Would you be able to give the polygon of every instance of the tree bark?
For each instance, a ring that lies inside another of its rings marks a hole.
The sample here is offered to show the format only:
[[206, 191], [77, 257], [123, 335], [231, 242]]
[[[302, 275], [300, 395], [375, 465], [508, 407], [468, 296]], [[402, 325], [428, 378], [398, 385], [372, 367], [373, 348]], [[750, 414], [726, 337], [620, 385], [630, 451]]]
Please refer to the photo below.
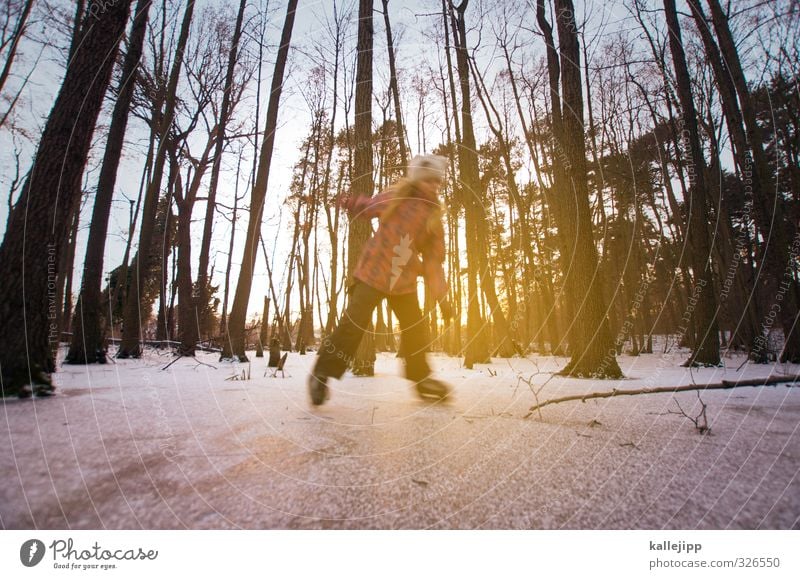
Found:
[[[752, 97], [742, 67], [740, 58], [729, 25], [727, 16], [718, 0], [708, 0], [714, 28], [728, 73], [738, 96], [747, 142], [753, 160], [747, 159], [752, 176], [752, 190], [755, 219], [764, 241], [758, 248], [757, 259], [766, 278], [764, 286], [764, 312], [776, 313], [784, 333], [784, 347], [780, 355], [781, 362], [800, 363], [800, 329], [797, 324], [798, 310], [797, 296], [798, 292], [797, 282], [791, 272], [793, 257], [789, 249], [790, 245], [786, 224], [775, 212], [777, 205], [777, 188], [771, 176], [772, 172], [764, 150], [762, 131], [758, 123]], [[759, 335], [755, 349], [757, 358], [766, 345], [766, 336]], [[766, 319], [762, 326], [767, 327]], [[700, 0], [692, 0], [690, 4]]]
[[692, 165], [688, 168], [689, 186], [689, 197], [687, 201], [687, 214], [686, 239], [692, 255], [693, 283], [689, 305], [694, 304], [694, 313], [687, 307], [686, 318], [693, 323], [693, 331], [688, 323], [684, 332], [694, 333], [693, 350], [687, 365], [720, 365], [717, 313], [717, 303], [714, 291], [713, 271], [711, 265], [711, 247], [708, 231], [708, 210], [707, 205], [708, 189], [706, 181], [706, 165], [701, 146], [696, 113], [692, 94], [690, 77], [683, 47], [675, 0], [664, 0], [670, 47], [675, 70], [677, 90], [682, 112], [683, 135]]
[[556, 133], [556, 164], [563, 163], [568, 178], [560, 192], [561, 203], [559, 233], [563, 240], [575, 240], [570, 248], [563, 244], [568, 253], [564, 280], [567, 297], [572, 303], [571, 309], [573, 330], [570, 334], [570, 361], [561, 373], [565, 375], [617, 378], [622, 375], [616, 360], [616, 352], [606, 318], [606, 304], [602, 294], [602, 273], [598, 267], [598, 257], [594, 243], [590, 211], [587, 175], [580, 58], [580, 52], [573, 4], [571, 0], [556, 0], [555, 5], [559, 44], [563, 107], [560, 131]]
[[53, 344], [58, 347], [64, 332], [69, 332], [72, 309], [72, 286], [75, 254], [80, 221], [80, 201], [75, 210], [69, 230], [69, 236], [66, 242], [66, 249], [61, 254], [61, 262], [59, 266], [59, 274], [57, 302], [63, 305], [58, 314], [57, 322], [59, 339]]
[[27, 0], [20, 15], [13, 33], [11, 41], [6, 54], [6, 60], [0, 73], [0, 94], [10, 74], [13, 62], [17, 53], [20, 40], [23, 38], [30, 13], [33, 4], [33, 0]]
[[0, 287], [0, 320], [5, 328], [14, 329], [0, 335], [0, 363], [3, 395], [18, 394], [29, 384], [48, 386], [56, 366], [50, 344], [59, 337], [53, 335], [53, 316], [60, 304], [54, 303], [52, 285], [57, 278], [60, 252], [64, 251], [70, 223], [79, 203], [81, 178], [87, 159], [95, 126], [110, 79], [118, 48], [127, 21], [132, 0], [119, 0], [84, 26], [82, 41], [66, 74], [40, 140], [31, 171], [22, 188], [20, 198], [8, 221], [8, 226], [0, 251], [0, 271], [4, 271], [5, 281]]
[[472, 119], [468, 56], [466, 41], [465, 13], [468, 5], [468, 0], [462, 0], [452, 15], [453, 32], [456, 52], [456, 64], [461, 94], [461, 140], [458, 144], [460, 198], [465, 208], [465, 223], [467, 250], [468, 306], [467, 335], [467, 344], [464, 366], [471, 369], [475, 363], [491, 363], [486, 324], [481, 313], [479, 301], [479, 279], [486, 296], [489, 282], [493, 285], [493, 280], [486, 280], [488, 262], [483, 248], [479, 247], [478, 238], [485, 233], [480, 228], [485, 228], [484, 197], [479, 172], [477, 150]]
[[166, 89], [164, 114], [157, 120], [159, 128], [159, 144], [156, 152], [152, 177], [145, 196], [139, 240], [139, 249], [135, 267], [135, 276], [127, 294], [124, 308], [123, 331], [122, 339], [117, 356], [121, 358], [137, 358], [141, 356], [142, 322], [149, 318], [149, 312], [142, 307], [142, 291], [149, 276], [151, 265], [150, 252], [155, 224], [155, 218], [167, 154], [168, 140], [176, 105], [176, 92], [186, 46], [188, 39], [195, 4], [194, 0], [190, 0], [185, 10], [176, 48], [176, 53]]
[[126, 55], [123, 64], [119, 90], [113, 111], [96, 193], [83, 268], [81, 287], [74, 314], [71, 343], [65, 362], [73, 364], [104, 363], [106, 359], [106, 346], [101, 323], [102, 274], [103, 270], [105, 245], [113, 195], [136, 79], [138, 65], [142, 54], [151, 0], [138, 0], [136, 7]]
[[390, 73], [390, 88], [394, 103], [397, 134], [401, 162], [403, 167], [406, 167], [408, 162], [408, 154], [406, 148], [404, 126], [402, 115], [397, 77], [394, 45], [388, 8], [389, 0], [382, 0], [384, 21], [386, 34]]
[[251, 194], [250, 215], [239, 276], [230, 316], [227, 321], [226, 336], [221, 357], [228, 358], [235, 356], [241, 361], [247, 361], [245, 350], [245, 323], [257, 253], [257, 247], [271, 165], [282, 88], [298, 0], [289, 0], [272, 79], [262, 147], [254, 186]]
[[243, 18], [247, 0], [240, 0], [228, 61], [222, 100], [217, 122], [218, 127], [206, 203], [207, 203], [199, 256], [197, 303], [196, 307], [199, 325], [200, 329], [209, 327], [206, 317], [210, 312], [207, 306], [211, 297], [209, 283], [209, 276], [210, 249], [221, 163], [225, 141], [225, 131], [230, 116], [231, 98], [235, 69], [238, 58], [238, 51], [241, 35]]
[[[537, 24], [544, 37], [546, 46], [546, 57], [550, 98], [551, 128], [551, 143], [555, 151], [555, 144], [562, 129], [562, 113], [560, 83], [561, 70], [551, 24], [547, 21], [544, 0], [537, 0]], [[545, 295], [543, 295], [544, 307], [550, 306], [547, 322], [551, 353], [558, 355], [563, 353], [563, 344], [568, 337], [560, 333], [565, 329], [560, 327], [556, 301], [556, 293], [549, 278], [544, 281]], [[555, 161], [555, 153], [553, 157], [551, 182], [549, 191], [543, 187], [542, 192], [545, 198], [545, 203], [553, 213], [557, 224], [563, 223], [564, 219], [561, 214], [561, 205], [558, 200], [566, 180], [563, 163]], [[567, 250], [564, 239], [559, 230], [556, 234], [556, 241], [561, 253], [562, 270], [566, 271], [565, 263]], [[541, 141], [542, 157], [544, 158], [544, 141]], [[567, 313], [569, 313], [569, 300], [565, 300]], [[537, 126], [535, 121], [532, 126]]]
[[[733, 147], [733, 155], [745, 184], [746, 206], [751, 208], [753, 202], [763, 198], [762, 186], [763, 180], [758, 167], [754, 166], [747, 144], [741, 110], [736, 99], [736, 89], [728, 70], [730, 63], [723, 62], [718, 46], [714, 40], [699, 0], [687, 0], [697, 27], [719, 91], [721, 106]], [[735, 265], [729, 264], [728, 268], [735, 267], [734, 276], [744, 301], [744, 313], [734, 331], [733, 342], [741, 326], [748, 347], [754, 352], [758, 346], [757, 337], [760, 332], [758, 325], [761, 288], [757, 287], [751, 293], [746, 287], [745, 273], [740, 260], [736, 260]], [[729, 243], [732, 251], [739, 251], [742, 239]], [[722, 225], [730, 229], [730, 220], [726, 218]], [[723, 212], [727, 213], [724, 206], [720, 206]], [[755, 212], [761, 217], [758, 207]], [[759, 225], [764, 223], [759, 219]]]
[[[178, 354], [182, 356], [194, 356], [199, 336], [199, 320], [192, 277], [191, 252], [191, 218], [196, 198], [204, 175], [208, 165], [211, 152], [216, 142], [215, 134], [217, 129], [214, 127], [200, 159], [195, 166], [191, 181], [185, 192], [182, 190], [180, 178], [175, 187], [175, 197], [178, 210], [177, 235], [177, 246], [178, 250], [177, 267], [178, 297], [179, 302], [178, 315], [178, 333], [180, 344], [178, 348]], [[170, 154], [177, 154], [173, 150]]]
[[[372, 84], [373, 64], [372, 59], [373, 37], [373, 0], [359, 0], [359, 25], [358, 23], [354, 129], [355, 145], [353, 172], [351, 176], [351, 193], [355, 196], [371, 196], [374, 189], [372, 147]], [[352, 287], [354, 281], [353, 274], [363, 246], [371, 235], [371, 226], [367, 221], [355, 219], [351, 222], [348, 241], [348, 286]], [[375, 357], [373, 327], [371, 322], [352, 361], [351, 369], [355, 375], [371, 377], [374, 373], [374, 363]]]

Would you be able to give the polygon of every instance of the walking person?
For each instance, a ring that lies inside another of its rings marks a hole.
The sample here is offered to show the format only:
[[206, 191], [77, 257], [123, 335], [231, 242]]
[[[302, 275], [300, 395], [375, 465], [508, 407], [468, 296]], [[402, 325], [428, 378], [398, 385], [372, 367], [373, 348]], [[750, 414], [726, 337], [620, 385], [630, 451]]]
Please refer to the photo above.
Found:
[[416, 391], [421, 398], [440, 400], [450, 396], [450, 387], [432, 377], [426, 354], [430, 342], [427, 323], [420, 310], [417, 294], [417, 277], [421, 274], [432, 297], [438, 302], [443, 320], [452, 319], [452, 309], [447, 298], [448, 290], [443, 268], [445, 256], [444, 231], [438, 193], [446, 175], [447, 159], [436, 155], [417, 155], [409, 164], [407, 176], [374, 197], [349, 197], [340, 201], [353, 219], [379, 219], [379, 228], [365, 244], [353, 275], [355, 282], [351, 287], [349, 304], [336, 329], [321, 343], [317, 360], [309, 378], [309, 391], [312, 404], [321, 406], [329, 396], [328, 379], [341, 377], [352, 360], [376, 307], [386, 297], [401, 327], [401, 350], [404, 354], [406, 378], [414, 382]]

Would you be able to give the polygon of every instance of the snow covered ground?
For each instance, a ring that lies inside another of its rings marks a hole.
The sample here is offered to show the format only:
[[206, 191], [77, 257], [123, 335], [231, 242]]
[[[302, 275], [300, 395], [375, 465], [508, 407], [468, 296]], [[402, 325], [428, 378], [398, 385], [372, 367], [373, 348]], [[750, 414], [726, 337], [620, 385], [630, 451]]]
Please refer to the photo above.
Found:
[[800, 367], [746, 365], [737, 372], [744, 359], [726, 358], [725, 368], [689, 370], [679, 367], [687, 352], [619, 357], [626, 379], [612, 382], [551, 377], [567, 360], [550, 357], [502, 360], [470, 370], [460, 368], [458, 359], [433, 356], [437, 375], [455, 385], [455, 399], [447, 405], [418, 402], [406, 381], [398, 376], [401, 362], [388, 354], [379, 355], [375, 377], [334, 380], [331, 401], [319, 409], [309, 407], [304, 381], [314, 355], [289, 354], [286, 377], [265, 377], [265, 359], [252, 358], [252, 365], [220, 363], [214, 353], [177, 361], [164, 371], [170, 355], [149, 351], [144, 359], [90, 367], [63, 366], [57, 376], [59, 395], [48, 399], [3, 400], [0, 451], [0, 525], [4, 528], [679, 528], [800, 528], [800, 389], [795, 385], [738, 388], [704, 393], [711, 433], [702, 436], [687, 417], [677, 414], [676, 400], [691, 417], [701, 409], [695, 393], [645, 395], [552, 405], [526, 418], [537, 388], [539, 400], [575, 393], [719, 381], [723, 379], [800, 373]]

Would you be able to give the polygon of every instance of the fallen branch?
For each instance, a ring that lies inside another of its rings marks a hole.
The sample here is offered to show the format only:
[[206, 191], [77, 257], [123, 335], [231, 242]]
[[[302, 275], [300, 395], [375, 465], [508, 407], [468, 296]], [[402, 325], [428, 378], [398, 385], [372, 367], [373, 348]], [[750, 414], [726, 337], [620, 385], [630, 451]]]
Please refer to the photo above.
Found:
[[[140, 343], [145, 346], [151, 346], [157, 348], [163, 347], [176, 348], [181, 345], [181, 342], [172, 340], [141, 340]], [[221, 348], [214, 347], [203, 343], [198, 343], [195, 347], [196, 350], [213, 353], [221, 353]], [[108, 342], [112, 344], [119, 344], [123, 340], [120, 338], [107, 338]]]
[[172, 365], [184, 356], [180, 355], [182, 354], [177, 354], [175, 358], [165, 366], [161, 369], [162, 371], [166, 370]]
[[645, 388], [634, 390], [621, 390], [615, 389], [611, 391], [598, 392], [580, 395], [573, 395], [544, 401], [529, 408], [529, 412], [523, 418], [528, 418], [532, 413], [548, 405], [572, 401], [579, 401], [584, 402], [592, 399], [609, 398], [619, 396], [627, 396], [644, 394], [675, 393], [689, 391], [701, 391], [721, 389], [730, 389], [739, 387], [772, 385], [781, 383], [796, 382], [800, 380], [800, 375], [793, 376], [773, 376], [761, 379], [750, 379], [735, 381], [724, 380], [720, 383], [700, 384], [695, 384], [673, 387], [665, 387]]

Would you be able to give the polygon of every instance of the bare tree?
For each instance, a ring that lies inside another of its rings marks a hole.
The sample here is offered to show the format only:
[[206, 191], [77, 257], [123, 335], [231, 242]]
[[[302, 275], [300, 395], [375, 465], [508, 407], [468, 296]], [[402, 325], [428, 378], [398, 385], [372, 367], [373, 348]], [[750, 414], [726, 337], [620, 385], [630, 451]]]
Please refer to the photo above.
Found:
[[231, 114], [231, 93], [233, 89], [235, 70], [237, 65], [244, 13], [247, 1], [240, 0], [229, 53], [222, 100], [217, 120], [217, 132], [206, 204], [206, 209], [199, 258], [198, 274], [197, 309], [198, 324], [200, 328], [207, 327], [207, 305], [210, 299], [209, 272], [210, 251], [216, 199], [227, 125]]
[[[5, 51], [5, 62], [0, 72], [0, 93], [1, 93], [10, 75], [12, 66], [17, 53], [19, 44], [24, 35], [33, 4], [33, 0], [26, 0], [21, 6], [16, 23], [11, 34], [7, 36], [4, 33], [0, 38], [0, 52]], [[10, 1], [5, 6], [3, 17], [8, 24], [12, 17], [12, 11], [17, 3]]]
[[390, 0], [382, 0], [384, 23], [386, 34], [390, 73], [390, 88], [394, 102], [396, 127], [402, 165], [406, 167], [408, 160], [408, 155], [406, 149], [404, 126], [402, 115], [397, 76], [394, 44], [388, 6]]
[[465, 15], [469, 0], [463, 0], [458, 6], [454, 6], [451, 1], [449, 8], [455, 45], [461, 102], [460, 135], [461, 139], [458, 144], [459, 194], [465, 210], [465, 223], [468, 267], [467, 276], [467, 339], [468, 343], [465, 354], [465, 366], [471, 369], [475, 363], [487, 363], [491, 361], [486, 327], [480, 309], [478, 279], [484, 283], [484, 292], [489, 281], [484, 268], [486, 256], [478, 244], [484, 209], [483, 204], [484, 194], [480, 180], [476, 145], [472, 117]]
[[256, 252], [269, 177], [285, 68], [287, 61], [298, 0], [289, 0], [272, 79], [264, 136], [255, 182], [251, 195], [250, 215], [239, 277], [230, 316], [227, 321], [226, 338], [223, 345], [222, 358], [238, 357], [242, 361], [248, 360], [245, 353], [245, 323], [255, 265]]
[[669, 43], [675, 70], [677, 90], [681, 105], [683, 133], [692, 165], [688, 173], [690, 186], [687, 213], [687, 240], [692, 256], [693, 281], [692, 298], [696, 300], [697, 304], [692, 316], [693, 327], [686, 329], [694, 334], [693, 350], [687, 364], [716, 365], [720, 364], [716, 298], [714, 294], [711, 248], [709, 239], [706, 173], [707, 169], [701, 146], [689, 72], [683, 47], [675, 0], [663, 0], [669, 33]]
[[66, 362], [76, 364], [106, 362], [106, 348], [101, 322], [101, 300], [104, 253], [114, 189], [132, 100], [137, 79], [137, 71], [142, 54], [151, 0], [138, 0], [135, 11], [121, 78], [108, 135], [96, 193], [83, 268], [82, 284], [75, 311], [72, 327], [73, 333]]
[[611, 377], [615, 378], [622, 375], [617, 363], [606, 316], [606, 306], [600, 283], [602, 278], [597, 266], [597, 253], [594, 244], [588, 194], [580, 53], [574, 7], [571, 0], [556, 0], [555, 8], [559, 42], [561, 85], [563, 105], [560, 131], [556, 131], [556, 152], [565, 168], [566, 178], [560, 191], [562, 207], [560, 211], [559, 233], [565, 242], [562, 246], [567, 252], [564, 275], [567, 297], [571, 302], [572, 330], [569, 334], [571, 360], [561, 372], [565, 375]]
[[52, 282], [57, 279], [60, 254], [64, 250], [70, 224], [79, 203], [81, 178], [87, 159], [94, 129], [110, 79], [119, 44], [127, 21], [132, 0], [120, 0], [98, 15], [85, 21], [81, 43], [65, 76], [41, 138], [30, 173], [22, 189], [20, 199], [12, 213], [0, 251], [0, 268], [8, 277], [0, 289], [0, 317], [5, 327], [17, 329], [4, 333], [0, 340], [0, 361], [3, 395], [23, 393], [26, 384], [49, 386], [55, 367], [51, 344], [58, 339], [58, 326], [53, 327], [51, 313], [55, 314], [60, 304], [53, 303]]
[[142, 353], [142, 322], [149, 317], [149, 312], [143, 309], [142, 292], [150, 272], [151, 263], [149, 249], [152, 245], [155, 217], [168, 150], [169, 135], [175, 115], [177, 88], [189, 35], [195, 4], [194, 0], [190, 0], [186, 6], [177, 43], [175, 55], [164, 98], [164, 111], [157, 120], [159, 137], [151, 179], [146, 192], [142, 213], [138, 255], [134, 268], [135, 274], [125, 300], [122, 341], [117, 356], [121, 358], [139, 358]]

